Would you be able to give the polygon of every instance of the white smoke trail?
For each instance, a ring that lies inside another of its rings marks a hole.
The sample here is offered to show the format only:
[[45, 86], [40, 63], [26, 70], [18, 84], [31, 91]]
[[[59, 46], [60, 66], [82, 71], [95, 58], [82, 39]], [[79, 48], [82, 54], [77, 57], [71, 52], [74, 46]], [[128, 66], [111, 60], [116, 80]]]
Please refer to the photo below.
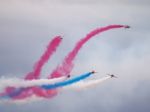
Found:
[[0, 80], [0, 90], [2, 90], [6, 87], [8, 86], [12, 86], [16, 88], [23, 87], [27, 87], [38, 86], [46, 84], [52, 84], [58, 82], [63, 81], [67, 79], [67, 76], [62, 76], [62, 77], [50, 79], [38, 79], [30, 80], [26, 80], [15, 78], [8, 79], [2, 78]]
[[[111, 76], [107, 76], [105, 77], [93, 80], [85, 81], [81, 81], [77, 83], [75, 83], [71, 85], [63, 87], [62, 89], [73, 90], [82, 90], [87, 88], [94, 87], [107, 80], [111, 78]], [[18, 86], [16, 87], [22, 87], [22, 86], [26, 87], [37, 85], [48, 84], [48, 83], [50, 84], [61, 81], [66, 79], [66, 77], [59, 77], [61, 78], [49, 79], [44, 79], [36, 80], [26, 81], [22, 80], [25, 81], [22, 83], [18, 82], [22, 85]], [[39, 97], [35, 95], [32, 95], [31, 97], [20, 100], [5, 99], [5, 98], [0, 100], [0, 103], [8, 103], [19, 104], [23, 104], [30, 103], [34, 101], [41, 101], [45, 99], [46, 98]], [[17, 84], [18, 83], [14, 83], [10, 82], [13, 84]], [[24, 82], [26, 82], [24, 86], [23, 84]], [[19, 81], [21, 80], [16, 79]]]
[[106, 80], [111, 78], [111, 76], [107, 76], [105, 77], [93, 80], [87, 81], [81, 81], [77, 83], [67, 86], [63, 87], [63, 89], [84, 89], [92, 87], [97, 85], [104, 81], [106, 81]]

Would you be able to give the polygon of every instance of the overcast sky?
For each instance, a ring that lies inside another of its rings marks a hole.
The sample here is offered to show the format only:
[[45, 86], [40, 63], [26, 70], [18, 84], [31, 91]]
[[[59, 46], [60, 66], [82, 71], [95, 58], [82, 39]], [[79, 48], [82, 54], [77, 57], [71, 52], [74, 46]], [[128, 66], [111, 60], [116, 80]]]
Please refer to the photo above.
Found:
[[32, 70], [34, 64], [42, 54], [50, 40], [57, 35], [63, 35], [63, 41], [55, 54], [44, 67], [42, 73], [42, 77], [46, 77], [63, 59], [74, 46], [76, 42], [86, 35], [90, 31], [95, 28], [112, 24], [123, 24], [130, 25], [132, 29], [117, 29], [109, 31], [97, 36], [89, 41], [82, 49], [75, 60], [75, 66], [71, 74], [76, 75], [81, 74], [94, 69], [99, 72], [97, 77], [102, 77], [109, 73], [117, 74], [119, 78], [117, 79], [108, 80], [97, 87], [81, 91], [73, 91], [69, 90], [61, 91], [58, 95], [51, 99], [33, 102], [21, 105], [13, 104], [0, 104], [0, 112], [44, 112], [88, 112], [150, 112], [150, 68], [149, 70], [150, 62], [150, 17], [149, 13], [150, 7], [150, 0], [0, 0], [0, 76], [9, 77], [16, 77], [23, 78], [28, 72]]

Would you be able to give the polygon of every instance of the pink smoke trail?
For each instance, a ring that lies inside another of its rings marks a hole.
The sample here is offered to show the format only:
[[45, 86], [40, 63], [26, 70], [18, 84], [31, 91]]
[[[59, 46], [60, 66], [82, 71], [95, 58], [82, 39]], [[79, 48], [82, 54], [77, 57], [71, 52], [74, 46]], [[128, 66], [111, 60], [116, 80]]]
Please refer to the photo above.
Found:
[[37, 61], [37, 62], [34, 66], [34, 68], [32, 72], [29, 72], [25, 78], [27, 80], [38, 79], [40, 75], [42, 68], [44, 65], [49, 59], [56, 50], [56, 49], [59, 45], [62, 39], [61, 36], [57, 36], [48, 44], [47, 49], [41, 57], [39, 61]]
[[57, 67], [48, 78], [59, 77], [61, 76], [70, 74], [71, 70], [72, 70], [74, 65], [73, 66], [73, 61], [76, 56], [77, 55], [79, 51], [86, 42], [94, 36], [105, 31], [110, 30], [115, 28], [119, 28], [123, 27], [126, 28], [129, 26], [123, 25], [110, 25], [105, 27], [99, 28], [98, 28], [94, 30], [89, 33], [82, 39], [78, 42], [74, 48], [65, 58], [63, 62], [60, 66], [57, 66]]
[[[47, 49], [34, 66], [34, 67], [33, 71], [28, 73], [26, 77], [25, 75], [25, 80], [28, 80], [37, 79], [41, 76], [40, 75], [42, 68], [44, 65], [49, 59], [56, 50], [62, 40], [61, 36], [56, 36], [56, 38], [55, 36], [49, 44], [48, 43]], [[33, 92], [37, 94], [42, 92], [40, 91], [34, 91], [36, 87], [31, 87], [33, 88], [28, 88], [18, 96], [13, 99], [23, 99], [23, 98], [31, 96]], [[15, 89], [14, 87], [7, 87], [5, 91], [6, 91], [6, 94]]]
[[[40, 78], [39, 77], [40, 73], [43, 66], [48, 60], [53, 53], [55, 50], [56, 52], [56, 47], [59, 45], [62, 40], [61, 36], [56, 36], [49, 44], [47, 48], [47, 51], [43, 54], [41, 58], [38, 62], [34, 68], [34, 71], [29, 73], [26, 77], [26, 79]], [[51, 94], [49, 93], [53, 94], [57, 93], [55, 90], [50, 92], [44, 91], [43, 91], [38, 87], [33, 87], [31, 88], [26, 90], [26, 91], [30, 91], [28, 92], [30, 93], [32, 92], [30, 92], [32, 88], [32, 90], [34, 93], [35, 94], [38, 96], [44, 96], [42, 97], [52, 96], [48, 94]], [[21, 95], [21, 93], [19, 97], [16, 98], [20, 98], [22, 99], [23, 97]], [[29, 93], [29, 96], [31, 95]]]

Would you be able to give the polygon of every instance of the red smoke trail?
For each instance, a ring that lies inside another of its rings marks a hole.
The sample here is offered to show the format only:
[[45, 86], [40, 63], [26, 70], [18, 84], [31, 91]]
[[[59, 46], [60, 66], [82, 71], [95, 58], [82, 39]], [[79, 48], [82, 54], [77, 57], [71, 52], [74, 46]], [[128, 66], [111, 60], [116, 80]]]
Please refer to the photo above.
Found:
[[[29, 73], [26, 78], [27, 79], [34, 79], [32, 78], [36, 79], [39, 78], [40, 73], [43, 66], [48, 60], [53, 53], [55, 50], [56, 52], [56, 48], [60, 43], [62, 39], [61, 36], [56, 36], [49, 44], [47, 48], [47, 51], [43, 54], [41, 58], [37, 63], [34, 68], [34, 71]], [[29, 91], [27, 92], [31, 93], [30, 90], [33, 89], [32, 90], [37, 96], [41, 96], [45, 97], [50, 96], [53, 94], [57, 93], [56, 90], [51, 91], [50, 94], [47, 94], [47, 91], [43, 91], [38, 87], [33, 87], [29, 89], [26, 90], [26, 92]], [[21, 99], [23, 98], [21, 94], [16, 98], [21, 98]], [[30, 93], [29, 95], [30, 97]]]
[[78, 42], [74, 48], [66, 57], [63, 62], [60, 66], [57, 66], [57, 67], [52, 73], [49, 77], [49, 78], [53, 77], [51, 78], [55, 77], [59, 77], [61, 76], [70, 74], [71, 71], [73, 67], [73, 61], [76, 56], [77, 55], [79, 51], [86, 42], [94, 36], [100, 33], [111, 29], [124, 27], [125, 28], [128, 26], [120, 25], [110, 25], [105, 27], [99, 28], [98, 28], [94, 30], [89, 33], [82, 39]]
[[[55, 36], [49, 44], [48, 43], [47, 49], [34, 66], [34, 67], [33, 71], [28, 73], [26, 77], [25, 75], [25, 80], [28, 80], [37, 79], [41, 76], [40, 75], [42, 68], [44, 65], [49, 59], [56, 50], [56, 49], [59, 45], [62, 40], [61, 36], [56, 36], [56, 38]], [[31, 87], [33, 88], [28, 88], [23, 91], [25, 92], [23, 92], [19, 95], [13, 98], [16, 99], [22, 99], [26, 97], [31, 96], [33, 92], [37, 93], [38, 95], [38, 92], [36, 91], [34, 91], [36, 87]], [[13, 87], [7, 87], [5, 91], [6, 91], [6, 95], [7, 93], [11, 93], [9, 92], [15, 90], [15, 88]], [[41, 93], [40, 90], [39, 93]]]
[[41, 57], [39, 61], [34, 65], [34, 69], [31, 73], [30, 71], [25, 78], [27, 80], [38, 79], [39, 77], [43, 66], [49, 59], [56, 50], [56, 49], [59, 45], [62, 39], [61, 36], [56, 36], [49, 44], [47, 47], [47, 49]]
[[[77, 55], [79, 51], [86, 42], [93, 37], [98, 34], [102, 32], [116, 28], [122, 28], [122, 27], [126, 28], [128, 26], [122, 25], [110, 25], [105, 27], [99, 28], [98, 28], [94, 30], [89, 33], [82, 39], [78, 42], [74, 48], [66, 57], [63, 62], [60, 66], [57, 66], [57, 67], [48, 78], [52, 78], [59, 77], [61, 76], [70, 74], [71, 71], [73, 67], [73, 61], [76, 56]], [[51, 93], [51, 90], [45, 91], [47, 90], [43, 90], [42, 88], [36, 88], [37, 92], [36, 91], [36, 95], [40, 96], [43, 95], [43, 97], [47, 97], [51, 94], [47, 93], [49, 92]]]

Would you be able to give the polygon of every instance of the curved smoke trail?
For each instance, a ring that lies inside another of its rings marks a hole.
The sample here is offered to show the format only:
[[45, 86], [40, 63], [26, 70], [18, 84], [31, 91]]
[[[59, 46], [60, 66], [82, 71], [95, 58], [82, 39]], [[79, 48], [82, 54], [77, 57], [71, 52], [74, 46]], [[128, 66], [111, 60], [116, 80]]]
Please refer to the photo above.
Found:
[[70, 74], [71, 71], [73, 67], [73, 63], [74, 59], [78, 53], [79, 51], [86, 42], [90, 39], [96, 35], [98, 35], [98, 34], [103, 32], [109, 30], [117, 28], [123, 28], [121, 27], [126, 28], [127, 28], [127, 25], [110, 25], [105, 27], [99, 28], [98, 28], [94, 30], [89, 33], [82, 39], [78, 42], [77, 43], [73, 50], [67, 55], [63, 61], [63, 63], [59, 66], [55, 67], [57, 68], [52, 72], [53, 73], [49, 75], [49, 78], [58, 77], [68, 74]]
[[[47, 49], [41, 57], [39, 61], [35, 64], [33, 72], [28, 73], [26, 77], [24, 78], [28, 80], [29, 78], [29, 80], [34, 79], [35, 79], [39, 78], [41, 71], [41, 70], [44, 65], [49, 59], [56, 50], [56, 49], [59, 45], [62, 40], [61, 36], [58, 36], [54, 37], [54, 38], [49, 44], [47, 47]], [[29, 89], [24, 90], [27, 92], [31, 93], [32, 90], [35, 94], [37, 94], [42, 95], [42, 90], [41, 92], [40, 90], [39, 92], [38, 87], [33, 87]], [[24, 95], [22, 97], [21, 95], [20, 93], [20, 97], [18, 97], [22, 99]], [[43, 96], [44, 98], [45, 94], [43, 94]], [[45, 92], [43, 92], [43, 93], [47, 93]], [[29, 94], [30, 96], [32, 95], [30, 94]], [[46, 95], [47, 97], [47, 94]]]
[[0, 90], [1, 90], [11, 85], [12, 87], [19, 88], [24, 87], [22, 88], [36, 86], [40, 86], [44, 84], [52, 84], [66, 80], [68, 77], [66, 76], [62, 76], [62, 77], [50, 79], [40, 79], [26, 80], [14, 78], [8, 79], [0, 79]]
[[63, 87], [63, 89], [70, 89], [68, 90], [73, 89], [83, 89], [87, 88], [94, 87], [107, 80], [111, 78], [111, 76], [107, 76], [105, 77], [93, 80], [87, 81], [81, 81], [71, 85]]
[[62, 87], [73, 84], [74, 83], [79, 82], [79, 81], [84, 79], [92, 75], [93, 73], [94, 75], [94, 72], [90, 72], [82, 75], [69, 80], [66, 80], [62, 82], [60, 82], [53, 84], [42, 85], [41, 88], [48, 90], [52, 89], [56, 89], [57, 88]]
[[42, 68], [47, 61], [49, 60], [52, 55], [56, 50], [56, 49], [59, 45], [62, 40], [61, 36], [55, 36], [57, 37], [53, 37], [55, 38], [48, 44], [47, 49], [44, 53], [40, 58], [39, 61], [38, 60], [34, 66], [34, 67], [33, 71], [28, 73], [26, 77], [25, 75], [25, 78], [26, 80], [37, 79], [39, 78]]
[[[79, 82], [79, 81], [84, 79], [87, 78], [93, 74], [95, 73], [93, 72], [89, 72], [85, 74], [83, 74], [81, 75], [71, 79], [60, 82], [58, 82], [53, 84], [49, 84], [43, 85], [46, 83], [44, 82], [40, 87], [46, 90], [50, 90], [62, 87], [73, 84], [74, 83]], [[11, 92], [6, 95], [0, 97], [8, 98], [11, 97], [9, 98], [15, 97], [22, 93], [22, 91], [23, 93], [26, 88], [20, 87], [22, 88], [18, 88]]]

